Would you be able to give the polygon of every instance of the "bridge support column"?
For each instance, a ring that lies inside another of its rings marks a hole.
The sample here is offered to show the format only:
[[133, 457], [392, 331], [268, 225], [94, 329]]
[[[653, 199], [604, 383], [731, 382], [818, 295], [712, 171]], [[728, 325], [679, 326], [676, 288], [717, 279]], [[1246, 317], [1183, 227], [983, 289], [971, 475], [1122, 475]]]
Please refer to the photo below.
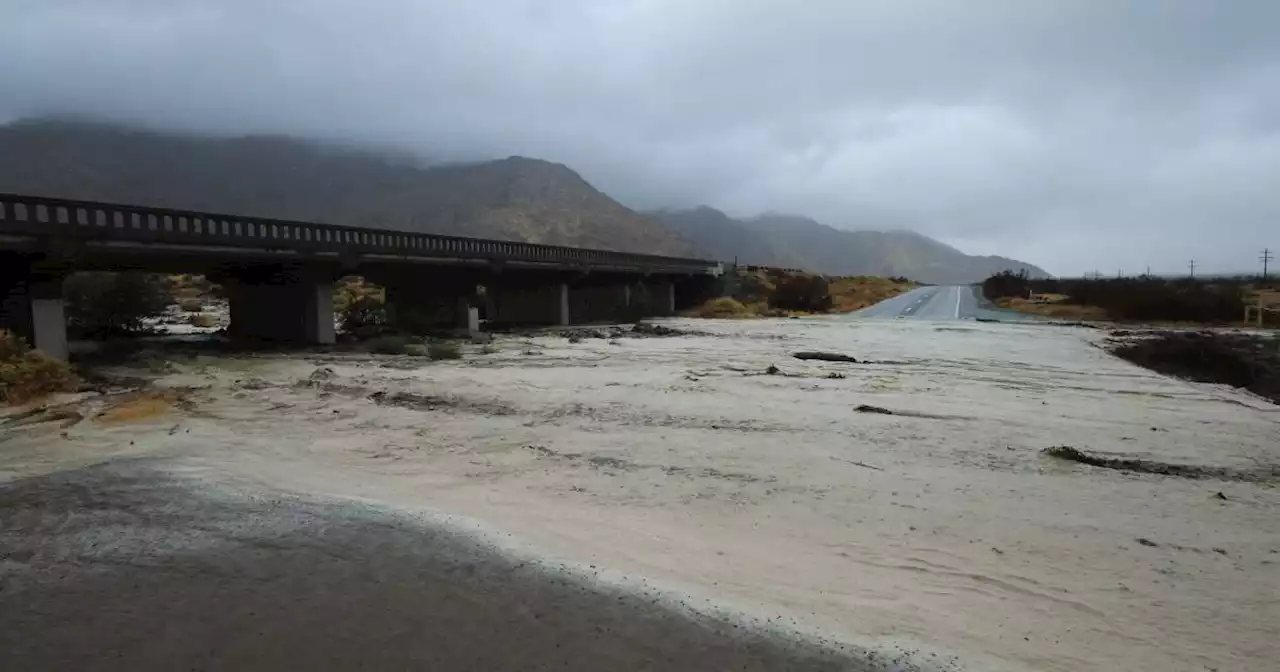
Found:
[[9, 329], [24, 339], [33, 347], [52, 357], [66, 360], [69, 355], [63, 295], [62, 288], [64, 276], [56, 273], [41, 273], [33, 270], [28, 260], [0, 254], [0, 263], [5, 267], [0, 272], [0, 328]]
[[496, 322], [511, 324], [538, 324], [563, 326], [570, 324], [570, 291], [568, 285], [564, 283], [526, 287], [509, 286], [492, 289], [494, 311], [490, 319]]
[[665, 317], [675, 315], [676, 309], [675, 284], [669, 281], [651, 283], [648, 288], [651, 298], [651, 304], [652, 316]]
[[286, 273], [255, 277], [242, 276], [225, 283], [230, 298], [231, 320], [229, 332], [233, 338], [256, 341], [321, 345], [336, 343], [332, 297], [333, 285], [330, 279], [303, 273]]
[[10, 329], [23, 338], [33, 347], [52, 357], [66, 360], [69, 355], [64, 305], [61, 279], [49, 281], [36, 281], [20, 286], [9, 286], [0, 302], [0, 328]]

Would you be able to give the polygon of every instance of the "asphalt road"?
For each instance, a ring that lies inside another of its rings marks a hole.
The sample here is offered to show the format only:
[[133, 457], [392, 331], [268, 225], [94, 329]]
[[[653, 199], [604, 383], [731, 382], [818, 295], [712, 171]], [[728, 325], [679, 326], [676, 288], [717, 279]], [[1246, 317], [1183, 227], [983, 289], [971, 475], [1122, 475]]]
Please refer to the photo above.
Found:
[[965, 286], [937, 286], [921, 287], [853, 313], [862, 317], [899, 318], [897, 317], [931, 320], [945, 320], [974, 319], [979, 311], [974, 287]]

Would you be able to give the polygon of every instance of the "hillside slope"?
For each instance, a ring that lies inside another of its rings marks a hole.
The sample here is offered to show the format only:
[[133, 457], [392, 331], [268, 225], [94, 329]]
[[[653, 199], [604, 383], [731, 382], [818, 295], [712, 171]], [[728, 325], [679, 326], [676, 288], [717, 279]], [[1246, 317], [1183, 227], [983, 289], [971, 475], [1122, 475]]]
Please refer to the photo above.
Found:
[[219, 138], [171, 134], [86, 122], [35, 120], [0, 126], [0, 191], [406, 230], [680, 256], [697, 256], [698, 249], [662, 224], [630, 210], [598, 191], [567, 166], [521, 156], [481, 163], [427, 167], [410, 159], [281, 137]]
[[837, 229], [802, 216], [770, 214], [746, 219], [734, 219], [715, 209], [702, 207], [690, 210], [658, 212], [654, 215], [715, 258], [730, 261], [736, 258], [741, 263], [797, 268], [833, 275], [861, 275], [904, 276], [918, 282], [944, 284], [978, 282], [1001, 270], [1026, 270], [1032, 277], [1047, 277], [1048, 273], [1033, 265], [1004, 257], [969, 255], [933, 239], [911, 231], [849, 231]]

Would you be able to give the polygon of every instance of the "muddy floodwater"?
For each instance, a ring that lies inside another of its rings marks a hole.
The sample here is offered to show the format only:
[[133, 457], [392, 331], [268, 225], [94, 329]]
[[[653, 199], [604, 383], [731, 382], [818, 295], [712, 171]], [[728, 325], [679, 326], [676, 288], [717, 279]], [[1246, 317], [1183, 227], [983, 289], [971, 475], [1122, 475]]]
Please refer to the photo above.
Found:
[[[1280, 659], [1280, 492], [1269, 479], [1212, 478], [1280, 465], [1280, 407], [1233, 389], [1167, 378], [1118, 360], [1096, 346], [1106, 332], [1058, 326], [833, 318], [665, 322], [700, 335], [654, 338], [501, 337], [489, 346], [465, 345], [462, 360], [324, 353], [227, 357], [185, 356], [141, 370], [118, 370], [172, 391], [95, 396], [69, 401], [56, 420], [10, 415], [0, 431], [3, 626], [53, 628], [77, 577], [94, 575], [93, 562], [130, 545], [111, 526], [154, 531], [183, 497], [201, 497], [181, 535], [129, 538], [165, 547], [145, 556], [163, 570], [193, 553], [233, 541], [254, 552], [208, 569], [240, 577], [268, 571], [263, 539], [339, 538], [348, 550], [328, 552], [315, 571], [370, 545], [368, 516], [407, 516], [385, 529], [422, 524], [434, 535], [480, 542], [514, 568], [530, 563], [621, 596], [598, 600], [481, 581], [454, 605], [460, 615], [487, 605], [503, 615], [440, 638], [486, 650], [496, 638], [532, 653], [483, 665], [553, 660], [548, 638], [508, 619], [562, 618], [547, 631], [606, 669], [807, 669], [1274, 671]], [[1056, 459], [1041, 452], [1059, 446], [1147, 463], [1202, 466], [1209, 479], [1131, 472]], [[700, 629], [765, 633], [720, 650], [703, 638], [703, 659], [662, 659], [661, 645]], [[606, 658], [591, 658], [583, 634], [605, 621], [621, 635]], [[636, 599], [673, 609], [663, 617], [608, 619]], [[451, 632], [448, 618], [425, 622], [399, 620], [408, 642], [436, 641], [412, 629]], [[405, 530], [369, 566], [419, 552]], [[794, 359], [797, 350], [851, 354], [859, 363]], [[249, 634], [229, 626], [214, 639], [235, 652]], [[68, 639], [56, 647], [25, 641], [23, 650], [35, 657], [88, 640]], [[190, 573], [160, 571], [179, 601]], [[327, 503], [357, 509], [328, 524], [317, 510]], [[330, 594], [369, 624], [380, 612]], [[413, 575], [385, 569], [386, 581], [407, 586]], [[499, 560], [472, 560], [469, 581]], [[452, 669], [484, 669], [452, 654]], [[282, 658], [242, 658], [245, 668]], [[768, 649], [785, 634], [792, 649]]]

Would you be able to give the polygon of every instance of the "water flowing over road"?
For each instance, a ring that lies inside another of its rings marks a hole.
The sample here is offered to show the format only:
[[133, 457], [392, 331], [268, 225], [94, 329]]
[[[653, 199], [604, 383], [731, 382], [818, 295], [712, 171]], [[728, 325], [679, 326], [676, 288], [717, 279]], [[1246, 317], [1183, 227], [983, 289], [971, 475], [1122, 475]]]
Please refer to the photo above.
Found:
[[978, 301], [974, 287], [965, 285], [957, 286], [934, 286], [920, 287], [854, 313], [858, 317], [894, 318], [898, 317], [931, 320], [950, 320], [971, 319], [977, 316], [979, 309]]
[[[465, 344], [461, 361], [323, 352], [225, 357], [187, 356], [125, 369], [179, 395], [168, 412], [151, 405], [107, 413], [114, 397], [90, 397], [50, 422], [0, 422], [0, 669], [269, 669], [334, 661], [401, 670], [418, 662], [442, 669], [711, 669], [1205, 672], [1273, 672], [1280, 653], [1276, 605], [1280, 574], [1280, 490], [1271, 483], [1225, 478], [1196, 479], [1085, 466], [1045, 456], [1044, 449], [1064, 445], [1113, 457], [1244, 472], [1280, 462], [1280, 415], [1274, 405], [1234, 389], [1170, 379], [1114, 358], [1099, 347], [1104, 330], [966, 321], [977, 301], [969, 287], [930, 287], [871, 309], [908, 319], [672, 320], [665, 324], [695, 333], [671, 338], [511, 336], [487, 346]], [[826, 639], [857, 663], [832, 663], [828, 652], [773, 646], [772, 627]], [[795, 359], [800, 350], [852, 354], [857, 363]], [[298, 646], [303, 658], [279, 657]]]

